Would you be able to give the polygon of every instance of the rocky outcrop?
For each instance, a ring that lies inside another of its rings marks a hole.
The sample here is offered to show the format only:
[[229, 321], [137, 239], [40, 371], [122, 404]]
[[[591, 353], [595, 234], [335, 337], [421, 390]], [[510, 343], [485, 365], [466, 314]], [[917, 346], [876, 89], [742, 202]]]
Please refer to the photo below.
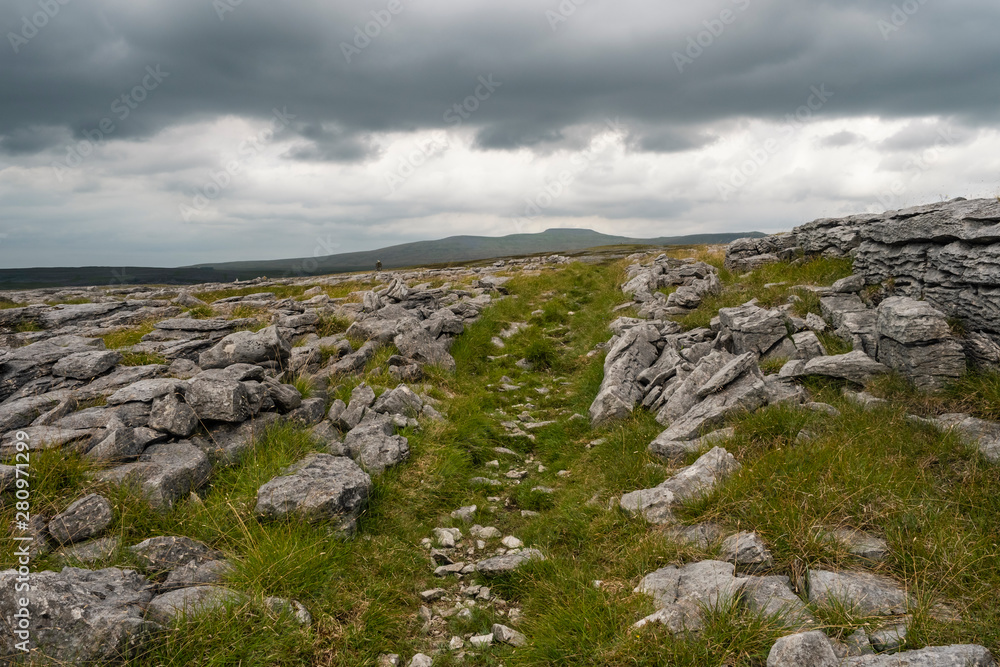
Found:
[[791, 243], [807, 254], [854, 257], [854, 272], [868, 285], [885, 285], [895, 294], [927, 302], [947, 316], [960, 318], [967, 331], [986, 336], [995, 343], [1000, 343], [1000, 199], [959, 199], [875, 214], [865, 214], [836, 219], [821, 219], [797, 227], [790, 233], [762, 239], [742, 239], [731, 244], [727, 252], [727, 264], [746, 270], [780, 258], [768, 250], [772, 245]]

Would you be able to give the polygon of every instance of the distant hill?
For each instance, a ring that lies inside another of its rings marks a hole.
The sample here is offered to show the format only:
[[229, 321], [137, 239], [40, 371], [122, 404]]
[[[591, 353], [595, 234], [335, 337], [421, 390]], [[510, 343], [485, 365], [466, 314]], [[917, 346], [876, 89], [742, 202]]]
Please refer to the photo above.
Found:
[[[468, 236], [455, 236], [437, 240], [413, 242], [374, 250], [345, 253], [314, 258], [298, 258], [281, 260], [200, 264], [193, 268], [209, 268], [225, 271], [261, 270], [267, 275], [287, 272], [320, 274], [372, 270], [380, 260], [384, 268], [396, 268], [433, 265], [538, 254], [578, 251], [596, 247], [618, 245], [642, 245], [661, 246], [728, 243], [734, 239], [749, 236], [763, 236], [760, 232], [693, 235], [644, 239], [608, 235], [587, 229], [560, 228], [532, 234], [517, 234], [500, 237]], [[315, 270], [306, 273], [305, 268], [315, 266]]]
[[622, 245], [660, 246], [728, 243], [736, 238], [765, 236], [759, 232], [703, 234], [645, 239], [608, 235], [586, 229], [550, 229], [540, 233], [507, 235], [502, 237], [455, 236], [437, 240], [413, 242], [374, 250], [345, 253], [314, 258], [208, 263], [175, 268], [137, 267], [100, 267], [0, 269], [0, 289], [23, 289], [41, 287], [137, 284], [189, 284], [245, 280], [261, 276], [273, 277], [318, 275], [373, 270], [378, 260], [385, 269], [449, 264], [507, 257], [580, 251], [596, 247]]

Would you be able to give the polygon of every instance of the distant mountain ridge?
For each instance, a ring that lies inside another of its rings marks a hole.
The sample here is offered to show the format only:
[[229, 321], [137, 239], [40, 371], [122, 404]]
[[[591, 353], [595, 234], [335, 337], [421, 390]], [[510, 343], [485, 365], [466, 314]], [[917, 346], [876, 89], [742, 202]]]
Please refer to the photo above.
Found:
[[589, 229], [557, 228], [538, 233], [492, 237], [464, 235], [395, 245], [375, 250], [351, 252], [319, 257], [210, 263], [170, 268], [150, 267], [45, 267], [22, 269], [0, 269], [0, 289], [136, 284], [190, 284], [251, 279], [262, 275], [271, 277], [320, 275], [373, 270], [378, 260], [385, 269], [448, 264], [526, 255], [574, 252], [596, 247], [621, 245], [644, 246], [660, 246], [728, 243], [738, 238], [765, 236], [759, 232], [701, 234], [643, 239], [603, 234]]
[[596, 247], [618, 245], [650, 245], [655, 246], [727, 243], [737, 238], [765, 236], [759, 232], [710, 234], [703, 234], [645, 239], [608, 235], [588, 229], [568, 228], [554, 228], [539, 233], [519, 234], [496, 237], [462, 235], [436, 240], [412, 242], [369, 251], [361, 251], [310, 258], [297, 258], [280, 260], [199, 264], [191, 268], [211, 268], [217, 270], [244, 270], [255, 267], [272, 273], [276, 271], [310, 274], [372, 270], [377, 261], [381, 261], [384, 268], [396, 268], [442, 264], [536, 254], [578, 251]]

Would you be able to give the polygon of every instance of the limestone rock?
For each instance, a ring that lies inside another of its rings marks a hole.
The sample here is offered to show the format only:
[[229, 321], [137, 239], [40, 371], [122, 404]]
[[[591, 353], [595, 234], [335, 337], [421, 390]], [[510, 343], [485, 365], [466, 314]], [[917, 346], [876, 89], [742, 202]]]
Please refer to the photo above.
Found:
[[269, 361], [280, 361], [288, 358], [291, 353], [291, 345], [279, 332], [277, 326], [271, 326], [257, 332], [241, 331], [229, 334], [210, 349], [199, 355], [199, 366], [204, 369], [223, 368], [237, 363], [256, 364]]
[[222, 609], [229, 605], [235, 605], [243, 602], [245, 598], [242, 594], [223, 587], [209, 585], [177, 589], [160, 595], [150, 601], [147, 611], [147, 618], [163, 626], [169, 626], [177, 617], [182, 615], [188, 617], [211, 612]]
[[839, 667], [840, 661], [834, 652], [830, 641], [822, 631], [817, 630], [792, 635], [780, 638], [772, 647], [767, 658], [767, 667]]
[[67, 544], [83, 541], [100, 534], [110, 525], [113, 517], [112, 506], [106, 498], [97, 494], [90, 494], [73, 502], [62, 512], [54, 516], [48, 525], [48, 533], [57, 544]]
[[80, 352], [66, 356], [56, 362], [52, 369], [52, 374], [56, 376], [65, 377], [82, 380], [88, 380], [101, 375], [112, 368], [122, 360], [122, 354], [112, 350]]
[[345, 457], [336, 457], [326, 454], [311, 454], [291, 467], [286, 473], [266, 483], [258, 489], [256, 512], [265, 518], [276, 519], [291, 515], [295, 515], [310, 521], [334, 521], [340, 529], [351, 530], [358, 515], [366, 502], [372, 486], [371, 479], [355, 462]]
[[[146, 641], [151, 628], [143, 616], [143, 611], [152, 598], [152, 583], [133, 571], [110, 568], [96, 571], [67, 567], [60, 572], [46, 571], [31, 573], [31, 640], [39, 658], [43, 656], [63, 664], [113, 664], [121, 661], [123, 656], [133, 655]], [[0, 571], [0, 615], [9, 627], [16, 627], [14, 615], [20, 607], [16, 601], [24, 595], [15, 591], [16, 570]], [[0, 652], [7, 656], [16, 655], [15, 643], [20, 641], [14, 632], [2, 632], [0, 636]]]
[[644, 395], [637, 381], [638, 375], [651, 366], [659, 355], [654, 343], [661, 337], [659, 331], [651, 325], [636, 326], [624, 333], [613, 343], [605, 358], [604, 367], [604, 377], [600, 389], [589, 410], [592, 427], [597, 427], [628, 416]]
[[829, 604], [834, 599], [856, 609], [860, 615], [893, 615], [906, 613], [909, 605], [908, 595], [893, 580], [883, 576], [861, 571], [830, 571], [810, 569], [808, 575], [809, 601], [816, 604]]
[[491, 558], [478, 562], [475, 567], [480, 574], [486, 577], [513, 571], [522, 565], [532, 560], [545, 560], [545, 556], [538, 549], [525, 549], [516, 553], [499, 556]]

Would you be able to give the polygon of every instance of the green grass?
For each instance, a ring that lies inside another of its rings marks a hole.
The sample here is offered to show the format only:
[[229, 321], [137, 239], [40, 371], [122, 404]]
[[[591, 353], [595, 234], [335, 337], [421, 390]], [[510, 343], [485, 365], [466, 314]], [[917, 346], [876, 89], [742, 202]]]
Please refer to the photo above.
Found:
[[[795, 313], [804, 317], [809, 311], [819, 314], [818, 297], [805, 290], [791, 290], [796, 285], [829, 286], [838, 279], [852, 275], [851, 259], [823, 258], [814, 258], [797, 265], [786, 262], [769, 264], [745, 275], [735, 275], [722, 267], [718, 273], [723, 286], [722, 294], [707, 296], [700, 306], [690, 313], [677, 319], [685, 329], [707, 327], [720, 308], [738, 306], [756, 297], [762, 307], [769, 308], [787, 303], [790, 295], [795, 294], [801, 299], [795, 303]], [[764, 284], [786, 283], [764, 289]], [[713, 258], [705, 257], [706, 261]]]
[[[1000, 506], [1000, 469], [985, 464], [957, 436], [910, 423], [898, 406], [866, 411], [842, 400], [835, 401], [843, 416], [805, 415], [797, 419], [790, 408], [769, 408], [738, 422], [735, 442], [726, 446], [745, 464], [742, 470], [712, 495], [687, 507], [686, 520], [713, 521], [757, 531], [773, 553], [779, 571], [794, 572], [804, 564], [822, 567], [847, 567], [856, 565], [843, 549], [817, 539], [813, 526], [852, 527], [885, 537], [892, 555], [878, 570], [902, 581], [922, 602], [920, 637], [932, 638], [934, 643], [981, 643], [991, 647], [1000, 646], [1000, 610], [990, 592], [1000, 586], [1000, 558], [995, 539]], [[934, 620], [927, 612], [932, 603], [945, 601], [957, 606], [964, 617], [961, 625]], [[817, 439], [801, 445], [794, 442], [794, 433], [807, 423]]]
[[14, 327], [15, 332], [20, 333], [39, 332], [45, 329], [37, 322], [33, 320], [23, 320]]
[[322, 338], [346, 332], [352, 323], [352, 321], [346, 317], [335, 315], [325, 315], [320, 317], [320, 321], [316, 325], [318, 335]]
[[154, 330], [154, 321], [148, 321], [133, 327], [119, 329], [110, 333], [106, 334], [102, 337], [107, 349], [119, 349], [132, 346], [141, 342], [142, 337]]
[[835, 355], [844, 354], [853, 351], [853, 344], [830, 332], [825, 331], [823, 332], [817, 332], [817, 336], [829, 355]]
[[158, 354], [145, 352], [137, 352], [127, 351], [122, 353], [122, 361], [119, 363], [124, 366], [139, 366], [157, 364], [164, 364], [168, 363], [167, 359]]
[[942, 391], [930, 393], [919, 389], [910, 381], [896, 372], [875, 379], [868, 384], [867, 389], [876, 396], [890, 400], [896, 404], [904, 406], [911, 412], [924, 416], [934, 416], [946, 413], [967, 413], [982, 419], [993, 420], [1000, 420], [1000, 373], [993, 371], [971, 371], [946, 386]]
[[15, 302], [5, 298], [0, 298], [0, 310], [18, 308], [24, 307], [28, 304], [25, 303]]

